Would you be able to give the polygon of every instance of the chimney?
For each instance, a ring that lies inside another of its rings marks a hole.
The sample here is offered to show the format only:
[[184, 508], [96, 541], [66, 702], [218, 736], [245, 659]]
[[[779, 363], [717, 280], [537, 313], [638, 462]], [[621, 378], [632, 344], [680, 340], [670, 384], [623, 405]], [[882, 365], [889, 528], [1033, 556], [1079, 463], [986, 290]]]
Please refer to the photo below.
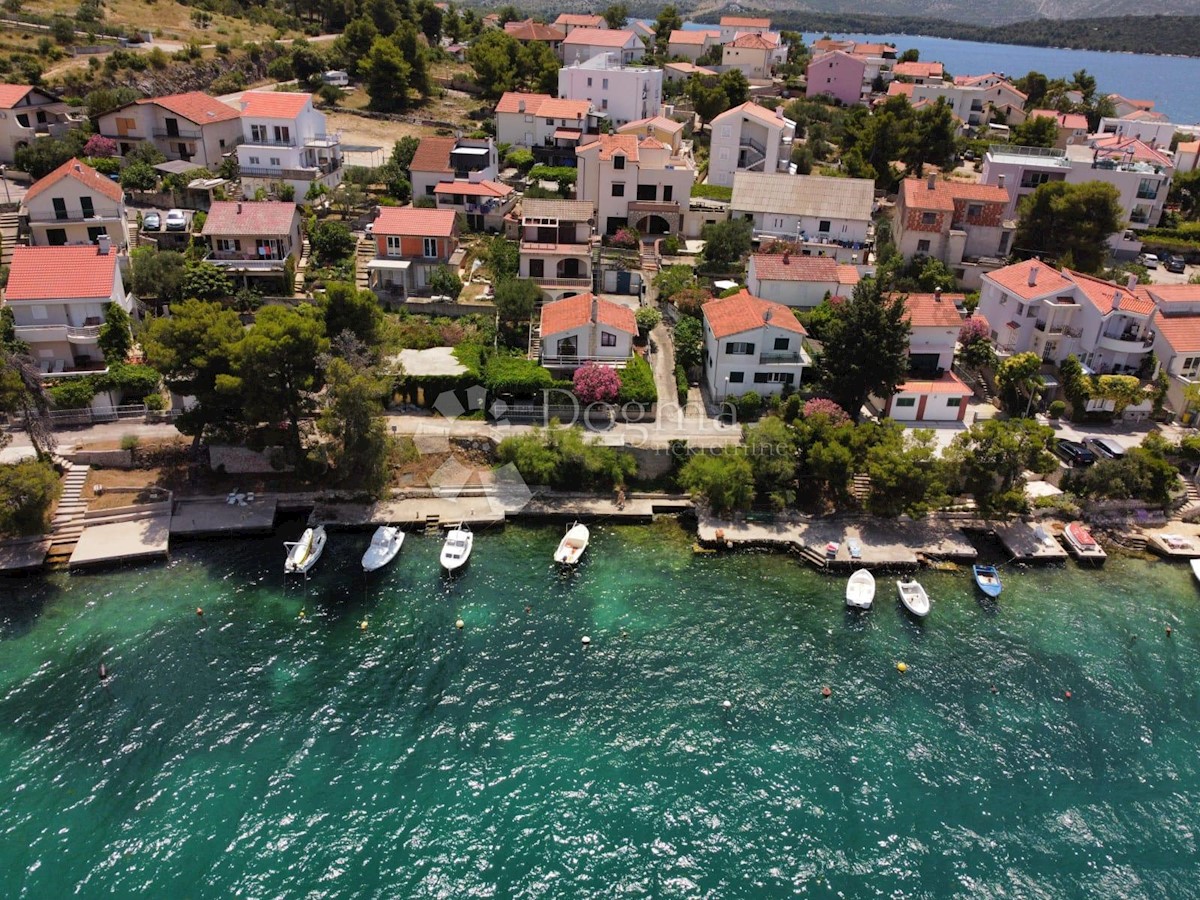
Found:
[[790, 252], [785, 251], [783, 255], [782, 261], [784, 265], [790, 265]]
[[1003, 174], [999, 174], [997, 180], [998, 186], [1003, 189], [1006, 184], [1006, 176]]
[[1138, 281], [1137, 275], [1134, 273], [1129, 273], [1127, 278], [1126, 289], [1132, 293], [1136, 288]]
[[1038, 268], [1036, 264], [1030, 266], [1028, 278], [1028, 285], [1032, 287], [1036, 285], [1038, 274]]
[[238, 200], [237, 204], [236, 209], [237, 214], [241, 215], [242, 211], [242, 202]]
[[934, 299], [936, 303], [942, 302], [942, 290], [940, 287], [936, 287], [934, 293]]
[[784, 119], [784, 107], [780, 105], [775, 107], [775, 114], [778, 119]]
[[591, 319], [593, 323], [598, 323], [598, 298], [594, 294], [591, 299]]
[[82, 168], [80, 162], [76, 162], [74, 166], [74, 170], [77, 172], [81, 173], [82, 172]]
[[97, 239], [97, 246], [99, 255], [105, 256], [109, 254], [111, 247], [111, 238], [106, 234], [100, 234]]
[[520, 100], [518, 104], [518, 112], [523, 114], [526, 110], [526, 100]]
[[936, 190], [936, 173], [931, 173], [927, 179], [927, 186], [928, 190], [932, 191]]
[[1121, 301], [1122, 295], [1121, 291], [1118, 289], [1114, 291], [1112, 302], [1112, 309], [1115, 311], [1119, 310], [1121, 306]]

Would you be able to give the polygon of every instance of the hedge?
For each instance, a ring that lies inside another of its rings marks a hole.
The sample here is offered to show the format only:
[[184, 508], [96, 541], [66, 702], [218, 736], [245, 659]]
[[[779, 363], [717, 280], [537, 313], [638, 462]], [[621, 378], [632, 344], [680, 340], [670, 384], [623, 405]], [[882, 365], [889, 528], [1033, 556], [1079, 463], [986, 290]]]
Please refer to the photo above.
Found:
[[535, 362], [522, 357], [494, 354], [483, 364], [483, 384], [490, 392], [530, 396], [540, 391], [554, 386], [554, 380], [550, 372]]
[[689, 382], [687, 376], [686, 371], [682, 365], [677, 365], [675, 372], [677, 391], [679, 403], [686, 404], [689, 391]]
[[732, 195], [732, 187], [700, 183], [692, 185], [691, 196], [700, 198], [724, 201], [731, 201]]
[[621, 379], [621, 385], [618, 395], [618, 402], [622, 404], [633, 402], [645, 404], [656, 403], [658, 398], [651, 366], [643, 357], [634, 355], [620, 373]]

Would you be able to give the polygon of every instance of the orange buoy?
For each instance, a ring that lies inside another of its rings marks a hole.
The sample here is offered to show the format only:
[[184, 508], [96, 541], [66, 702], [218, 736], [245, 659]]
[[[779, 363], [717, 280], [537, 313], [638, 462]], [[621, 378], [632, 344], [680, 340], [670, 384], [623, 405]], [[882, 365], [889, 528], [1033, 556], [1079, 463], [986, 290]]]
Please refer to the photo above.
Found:
[[1067, 700], [1071, 699], [1072, 695], [1071, 691], [1068, 690], [1064, 692], [1064, 695]]
[[831, 696], [832, 692], [831, 688], [828, 686], [823, 686], [821, 692], [821, 693], [824, 698], [828, 698]]
[[1172, 634], [1172, 629], [1169, 625], [1166, 628], [1166, 634], [1169, 638]]
[[203, 610], [201, 607], [197, 607], [196, 610], [196, 615], [202, 617], [203, 615]]

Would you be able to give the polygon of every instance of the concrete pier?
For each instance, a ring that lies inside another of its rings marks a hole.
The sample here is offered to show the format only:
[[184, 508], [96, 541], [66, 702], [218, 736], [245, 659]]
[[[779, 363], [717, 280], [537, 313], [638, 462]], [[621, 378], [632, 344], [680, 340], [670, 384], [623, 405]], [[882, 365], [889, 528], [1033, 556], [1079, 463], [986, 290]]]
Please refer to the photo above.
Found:
[[992, 530], [1015, 562], [1061, 562], [1066, 560], [1067, 553], [1051, 533], [1049, 526], [1017, 520], [1012, 522], [992, 524]]
[[16, 573], [38, 569], [44, 564], [51, 545], [51, 538], [43, 536], [36, 536], [25, 538], [18, 538], [0, 542], [0, 573]]
[[69, 561], [69, 568], [75, 569], [162, 558], [167, 557], [171, 517], [169, 513], [160, 513], [135, 520], [130, 520], [86, 526], [81, 534]]
[[270, 533], [274, 527], [278, 504], [276, 498], [257, 497], [245, 506], [236, 504], [230, 505], [225, 499], [211, 498], [182, 499], [175, 502], [170, 520], [170, 534], [181, 537], [226, 536], [237, 534], [257, 534]]

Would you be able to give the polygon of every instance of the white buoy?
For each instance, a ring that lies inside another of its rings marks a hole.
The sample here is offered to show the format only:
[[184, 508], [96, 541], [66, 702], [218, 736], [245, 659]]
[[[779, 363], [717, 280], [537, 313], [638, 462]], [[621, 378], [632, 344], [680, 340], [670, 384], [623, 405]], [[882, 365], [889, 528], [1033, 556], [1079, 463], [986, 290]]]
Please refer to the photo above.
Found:
[[583, 645], [590, 645], [591, 641], [591, 637], [584, 635], [581, 640]]
[[732, 709], [732, 704], [730, 700], [726, 700], [722, 702], [722, 707], [726, 710]]
[[465, 624], [463, 619], [457, 619], [455, 624], [457, 629], [461, 630], [464, 628]]

